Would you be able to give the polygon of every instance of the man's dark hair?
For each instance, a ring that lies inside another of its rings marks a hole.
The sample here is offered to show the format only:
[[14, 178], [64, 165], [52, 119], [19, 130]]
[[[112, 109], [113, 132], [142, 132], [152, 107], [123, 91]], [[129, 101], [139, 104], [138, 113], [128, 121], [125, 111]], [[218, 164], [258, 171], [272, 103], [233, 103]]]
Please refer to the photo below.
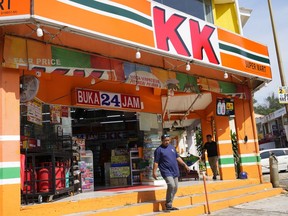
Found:
[[213, 135], [210, 134], [206, 135], [206, 138], [210, 138], [208, 137], [212, 138], [212, 136]]

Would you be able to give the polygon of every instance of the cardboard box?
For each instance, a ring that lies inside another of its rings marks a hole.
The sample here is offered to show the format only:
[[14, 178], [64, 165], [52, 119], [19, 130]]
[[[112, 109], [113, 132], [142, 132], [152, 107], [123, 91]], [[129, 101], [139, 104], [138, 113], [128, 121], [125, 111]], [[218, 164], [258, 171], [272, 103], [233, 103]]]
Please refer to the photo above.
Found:
[[110, 186], [127, 186], [127, 178], [110, 178]]

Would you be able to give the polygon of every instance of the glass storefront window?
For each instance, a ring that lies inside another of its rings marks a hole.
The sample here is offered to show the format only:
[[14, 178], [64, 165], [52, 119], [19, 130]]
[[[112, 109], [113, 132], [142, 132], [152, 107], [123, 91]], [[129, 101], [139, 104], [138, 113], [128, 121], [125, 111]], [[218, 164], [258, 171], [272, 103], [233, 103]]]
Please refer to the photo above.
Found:
[[191, 15], [200, 19], [213, 23], [212, 9], [211, 0], [183, 0], [179, 1], [173, 0], [153, 0], [162, 4], [178, 10]]

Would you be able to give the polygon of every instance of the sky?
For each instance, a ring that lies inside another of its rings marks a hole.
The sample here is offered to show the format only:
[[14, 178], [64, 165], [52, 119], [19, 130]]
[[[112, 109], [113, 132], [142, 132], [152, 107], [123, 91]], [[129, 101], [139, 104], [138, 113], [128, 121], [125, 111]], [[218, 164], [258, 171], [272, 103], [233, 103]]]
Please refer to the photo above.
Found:
[[[272, 81], [266, 86], [255, 92], [254, 97], [257, 100], [258, 104], [264, 104], [266, 98], [274, 92], [278, 98], [278, 88], [281, 84], [278, 65], [273, 36], [268, 6], [268, 0], [239, 0], [239, 7], [243, 7], [248, 8], [253, 10], [250, 17], [243, 29], [243, 36], [247, 38], [265, 45], [268, 46], [269, 53], [272, 72]], [[286, 85], [288, 85], [288, 15], [288, 0], [270, 0], [272, 5], [272, 13], [273, 13], [276, 35], [278, 39], [278, 45], [280, 52], [279, 51], [282, 61], [282, 68], [285, 75]]]

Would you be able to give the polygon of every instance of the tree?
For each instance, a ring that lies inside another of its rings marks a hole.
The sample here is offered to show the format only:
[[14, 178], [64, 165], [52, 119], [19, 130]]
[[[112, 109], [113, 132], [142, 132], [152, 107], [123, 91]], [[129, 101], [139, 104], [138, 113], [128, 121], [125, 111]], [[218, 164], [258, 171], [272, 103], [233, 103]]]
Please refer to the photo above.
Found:
[[266, 98], [265, 99], [265, 104], [258, 104], [256, 99], [253, 99], [255, 113], [263, 115], [267, 115], [283, 107], [284, 105], [279, 103], [279, 101], [278, 97], [276, 97], [274, 92], [273, 92]]

